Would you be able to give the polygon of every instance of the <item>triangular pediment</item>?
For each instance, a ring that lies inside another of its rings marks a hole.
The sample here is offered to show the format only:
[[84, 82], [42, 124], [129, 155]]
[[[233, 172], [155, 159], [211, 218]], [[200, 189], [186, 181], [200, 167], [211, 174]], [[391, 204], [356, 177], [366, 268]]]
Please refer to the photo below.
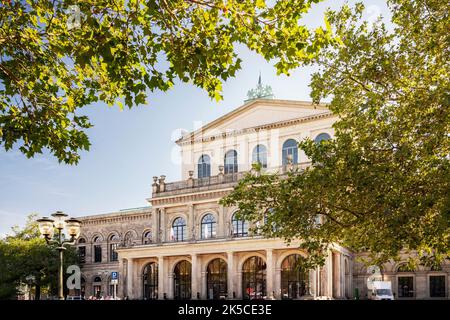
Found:
[[301, 118], [328, 112], [328, 110], [324, 104], [317, 105], [310, 102], [299, 101], [281, 100], [269, 99], [265, 100], [259, 99], [247, 103], [242, 106], [207, 124], [201, 128], [183, 137], [179, 141], [187, 140], [194, 135], [200, 134], [206, 136], [235, 131], [240, 131], [246, 129], [269, 124]]

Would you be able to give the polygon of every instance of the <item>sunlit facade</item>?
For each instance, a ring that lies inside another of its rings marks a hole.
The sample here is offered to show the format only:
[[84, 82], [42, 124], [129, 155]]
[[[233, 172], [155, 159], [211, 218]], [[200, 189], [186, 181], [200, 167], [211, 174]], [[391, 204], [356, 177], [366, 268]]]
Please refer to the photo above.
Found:
[[[111, 295], [111, 271], [119, 271], [119, 277], [117, 293], [119, 297], [133, 299], [351, 299], [357, 295], [364, 300], [367, 293], [367, 268], [357, 262], [355, 255], [348, 249], [335, 245], [330, 248], [324, 266], [308, 270], [298, 269], [298, 262], [309, 253], [298, 248], [299, 240], [288, 245], [281, 239], [268, 239], [252, 232], [252, 223], [238, 219], [235, 214], [237, 208], [220, 206], [219, 200], [230, 192], [239, 179], [252, 168], [252, 163], [259, 162], [263, 170], [282, 174], [293, 168], [305, 168], [310, 165], [306, 156], [297, 146], [298, 141], [309, 138], [318, 142], [332, 138], [334, 133], [332, 125], [337, 119], [324, 105], [313, 105], [309, 102], [268, 99], [252, 100], [196, 131], [185, 135], [177, 141], [181, 154], [181, 181], [167, 182], [164, 176], [154, 177], [148, 207], [127, 210], [108, 214], [83, 217], [82, 234], [78, 240], [83, 276], [81, 293], [86, 297]], [[382, 271], [384, 279], [391, 280], [396, 298], [448, 298], [449, 265], [436, 270], [403, 270], [400, 262], [387, 265]]]

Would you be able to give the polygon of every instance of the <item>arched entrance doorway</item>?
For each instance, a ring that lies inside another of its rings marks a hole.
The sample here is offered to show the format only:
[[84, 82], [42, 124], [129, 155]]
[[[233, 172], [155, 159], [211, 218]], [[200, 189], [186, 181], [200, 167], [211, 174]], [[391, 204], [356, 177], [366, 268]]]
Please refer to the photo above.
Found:
[[98, 299], [103, 295], [102, 288], [102, 280], [100, 276], [95, 276], [93, 280], [93, 296], [97, 299]]
[[147, 264], [143, 270], [143, 299], [145, 300], [158, 299], [158, 268], [157, 263], [154, 262]]
[[174, 269], [174, 299], [191, 299], [191, 264], [188, 260], [184, 260], [177, 263]]
[[213, 260], [208, 264], [207, 269], [207, 299], [217, 299], [226, 298], [227, 294], [227, 264], [222, 258], [218, 258]]
[[308, 271], [303, 268], [301, 263], [303, 258], [300, 254], [291, 254], [284, 259], [281, 266], [281, 285], [282, 299], [298, 299], [306, 295], [310, 295], [309, 286], [309, 276]]
[[80, 289], [75, 289], [75, 294], [76, 296], [80, 296], [84, 298], [85, 297], [86, 281], [84, 277], [82, 276], [81, 275], [80, 284]]
[[242, 269], [242, 295], [243, 299], [263, 299], [266, 295], [266, 264], [263, 259], [257, 256], [254, 256], [247, 259], [244, 263]]

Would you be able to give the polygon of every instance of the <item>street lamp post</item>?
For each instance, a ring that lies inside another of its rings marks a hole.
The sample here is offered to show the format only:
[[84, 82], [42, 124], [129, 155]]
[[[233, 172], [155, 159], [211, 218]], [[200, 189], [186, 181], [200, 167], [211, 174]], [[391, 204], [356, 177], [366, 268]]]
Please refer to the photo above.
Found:
[[[39, 230], [48, 244], [56, 244], [59, 252], [59, 261], [58, 284], [58, 300], [64, 300], [63, 289], [63, 254], [65, 249], [66, 251], [65, 245], [71, 245], [75, 244], [75, 240], [79, 237], [80, 231], [81, 221], [73, 218], [67, 218], [68, 215], [60, 211], [58, 211], [52, 215], [53, 219], [46, 217], [37, 220], [39, 226]], [[64, 236], [64, 232], [70, 236], [70, 240], [66, 240]], [[56, 229], [57, 233], [55, 238], [54, 229]]]

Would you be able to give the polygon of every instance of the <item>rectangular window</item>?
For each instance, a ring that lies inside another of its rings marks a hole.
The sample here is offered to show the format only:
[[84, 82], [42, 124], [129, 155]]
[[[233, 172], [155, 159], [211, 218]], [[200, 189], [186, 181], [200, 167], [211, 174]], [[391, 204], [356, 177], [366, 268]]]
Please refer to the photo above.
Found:
[[444, 275], [440, 275], [438, 276], [431, 276], [429, 277], [430, 297], [445, 297], [445, 277]]
[[79, 262], [81, 263], [85, 263], [86, 261], [86, 247], [84, 246], [78, 248]]
[[94, 262], [101, 262], [102, 260], [102, 250], [101, 245], [95, 245], [94, 248]]
[[110, 245], [110, 260], [111, 262], [119, 260], [118, 259], [118, 254], [116, 250], [118, 246], [118, 244], [117, 243], [113, 243], [111, 244]]
[[399, 276], [398, 279], [398, 293], [399, 297], [404, 298], [414, 297], [414, 278], [411, 276]]

